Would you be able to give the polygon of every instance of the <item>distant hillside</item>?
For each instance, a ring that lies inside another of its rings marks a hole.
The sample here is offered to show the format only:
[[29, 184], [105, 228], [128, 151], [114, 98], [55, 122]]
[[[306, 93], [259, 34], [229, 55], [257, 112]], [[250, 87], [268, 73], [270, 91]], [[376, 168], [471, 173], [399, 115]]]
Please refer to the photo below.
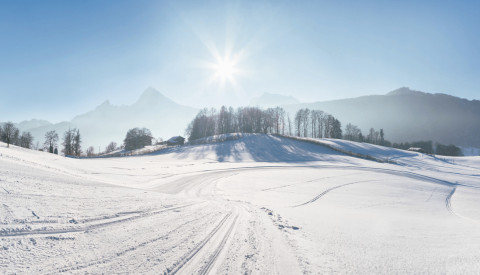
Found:
[[251, 106], [268, 107], [274, 107], [282, 105], [292, 104], [296, 104], [300, 103], [297, 99], [291, 96], [286, 96], [278, 94], [264, 93], [261, 96], [257, 97], [251, 99], [250, 104]]
[[66, 129], [75, 127], [80, 129], [83, 140], [82, 145], [85, 149], [89, 146], [94, 146], [96, 151], [99, 145], [103, 149], [111, 141], [122, 143], [128, 129], [135, 127], [145, 127], [151, 130], [155, 138], [161, 137], [166, 139], [176, 135], [183, 135], [186, 127], [196, 114], [197, 109], [180, 105], [169, 99], [153, 88], [148, 88], [134, 104], [120, 106], [112, 105], [108, 100], [91, 111], [76, 117], [71, 121], [63, 122], [55, 124], [46, 124], [28, 129], [23, 129], [30, 131], [34, 137], [36, 141], [43, 142], [45, 133], [51, 130], [56, 130], [61, 136]]
[[363, 130], [365, 135], [370, 127], [383, 128], [386, 134], [386, 138], [394, 142], [398, 142], [422, 140], [431, 140], [447, 144], [452, 143], [459, 146], [480, 148], [480, 101], [476, 100], [471, 101], [444, 94], [433, 94], [416, 91], [405, 88], [401, 88], [384, 95], [376, 95], [347, 99], [310, 103], [289, 105], [284, 107], [293, 115], [299, 108], [321, 109], [339, 118], [343, 124], [350, 123], [357, 125]]

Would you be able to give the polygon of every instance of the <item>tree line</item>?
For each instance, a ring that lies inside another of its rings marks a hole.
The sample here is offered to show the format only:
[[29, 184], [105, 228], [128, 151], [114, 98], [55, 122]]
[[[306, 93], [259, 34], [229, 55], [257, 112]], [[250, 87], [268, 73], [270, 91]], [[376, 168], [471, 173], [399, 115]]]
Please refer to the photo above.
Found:
[[[408, 143], [392, 143], [385, 139], [385, 134], [383, 129], [376, 130], [371, 128], [365, 137], [358, 126], [348, 123], [343, 132], [341, 122], [333, 116], [320, 110], [301, 109], [296, 112], [292, 122], [289, 114], [282, 107], [269, 108], [264, 110], [257, 107], [241, 107], [237, 108], [222, 106], [218, 111], [213, 108], [209, 109], [205, 108], [201, 110], [190, 123], [185, 131], [189, 141], [215, 135], [233, 133], [256, 133], [275, 134], [291, 136], [318, 138], [334, 138], [374, 144], [408, 150], [410, 147], [420, 148], [427, 153], [451, 156], [463, 155], [461, 149], [454, 145], [435, 144], [435, 149], [432, 141], [420, 141]], [[7, 122], [0, 129], [0, 141], [5, 142], [8, 146], [12, 144], [26, 148], [43, 150], [51, 153], [58, 154], [59, 135], [54, 131], [48, 131], [45, 135], [45, 141], [42, 149], [39, 148], [39, 143], [33, 146], [33, 136], [28, 132], [22, 132], [11, 122]], [[155, 140], [149, 129], [143, 128], [131, 128], [127, 133], [122, 145], [118, 146], [116, 142], [111, 142], [105, 149], [105, 153], [109, 153], [119, 149], [132, 150], [142, 148], [149, 145]], [[81, 143], [82, 139], [79, 129], [73, 128], [64, 132], [62, 138], [63, 154], [73, 156], [79, 156], [83, 154]], [[84, 153], [88, 156], [94, 156], [94, 146], [89, 146]]]
[[296, 112], [292, 122], [289, 114], [281, 107], [269, 108], [264, 110], [257, 107], [240, 107], [235, 110], [231, 107], [222, 106], [218, 111], [214, 108], [209, 109], [205, 108], [200, 111], [187, 127], [185, 133], [189, 141], [215, 135], [240, 132], [245, 133], [261, 133], [286, 135], [302, 137], [321, 138], [332, 138], [349, 140], [358, 142], [362, 142], [407, 150], [412, 147], [422, 148], [426, 153], [453, 156], [457, 156], [461, 155], [461, 149], [454, 145], [448, 145], [436, 144], [435, 149], [432, 141], [421, 141], [409, 143], [393, 143], [386, 139], [384, 129], [377, 130], [373, 128], [369, 129], [368, 133], [364, 135], [359, 127], [350, 123], [346, 124], [343, 132], [341, 122], [332, 115], [320, 110], [311, 110], [307, 108], [301, 109]]
[[11, 144], [25, 148], [31, 149], [33, 145], [33, 137], [30, 132], [24, 132], [20, 133], [19, 129], [11, 122], [7, 122], [1, 127], [0, 128], [0, 141], [1, 141], [7, 144], [7, 148]]
[[320, 138], [324, 137], [333, 138], [342, 138], [342, 132], [340, 120], [322, 111], [305, 109], [298, 110], [292, 122], [289, 114], [282, 107], [269, 108], [264, 110], [257, 107], [240, 107], [235, 110], [231, 107], [222, 106], [218, 112], [215, 108], [207, 109], [202, 109], [190, 123], [186, 130], [186, 135], [190, 141], [197, 139], [215, 135], [240, 132], [245, 133], [259, 133], [289, 135], [295, 135], [303, 137], [309, 137]]
[[399, 149], [407, 150], [410, 148], [418, 148], [422, 149], [425, 153], [432, 154], [447, 156], [463, 156], [462, 149], [452, 144], [446, 145], [439, 143], [434, 144], [432, 141], [417, 141], [415, 142], [393, 143], [391, 147]]

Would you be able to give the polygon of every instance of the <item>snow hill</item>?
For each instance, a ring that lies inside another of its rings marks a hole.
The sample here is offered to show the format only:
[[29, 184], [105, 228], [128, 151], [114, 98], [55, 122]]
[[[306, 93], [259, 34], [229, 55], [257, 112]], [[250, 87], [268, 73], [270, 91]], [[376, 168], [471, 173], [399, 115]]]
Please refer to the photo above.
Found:
[[[219, 137], [209, 139], [201, 144], [170, 148], [147, 155], [117, 158], [75, 159], [0, 144], [0, 273], [94, 273], [237, 274], [241, 273], [286, 274], [353, 273], [357, 274], [388, 273], [447, 273], [466, 274], [479, 272], [480, 224], [480, 157], [450, 157], [440, 158], [367, 144], [335, 140], [316, 140], [304, 141], [269, 135], [253, 134], [237, 134], [235, 138]], [[351, 153], [369, 155], [379, 159], [394, 159], [395, 163], [386, 163], [355, 157]]]

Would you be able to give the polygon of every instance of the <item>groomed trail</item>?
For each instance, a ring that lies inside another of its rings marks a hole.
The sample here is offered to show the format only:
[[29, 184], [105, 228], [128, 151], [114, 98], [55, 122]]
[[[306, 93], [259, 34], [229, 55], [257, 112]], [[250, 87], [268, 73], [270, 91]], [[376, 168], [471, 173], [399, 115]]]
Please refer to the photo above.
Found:
[[149, 155], [119, 158], [91, 159], [71, 159], [0, 144], [0, 273], [58, 274], [65, 273], [236, 274], [401, 273], [476, 273], [480, 272], [480, 158], [440, 158], [362, 143], [325, 139], [315, 141], [363, 155], [368, 153], [376, 158], [395, 159], [395, 163], [381, 163], [351, 156], [318, 144], [268, 135], [245, 134], [234, 140], [171, 148]]

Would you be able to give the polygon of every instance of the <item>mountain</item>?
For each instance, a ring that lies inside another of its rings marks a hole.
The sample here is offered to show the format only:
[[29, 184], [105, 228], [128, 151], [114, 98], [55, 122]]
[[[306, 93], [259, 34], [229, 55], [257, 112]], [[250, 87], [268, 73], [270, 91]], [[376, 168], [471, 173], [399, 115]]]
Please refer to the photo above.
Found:
[[278, 94], [264, 93], [261, 96], [257, 97], [251, 99], [250, 104], [251, 106], [268, 107], [274, 107], [282, 105], [295, 104], [301, 103], [297, 100], [297, 99], [291, 96], [286, 96]]
[[26, 131], [35, 128], [47, 126], [48, 126], [53, 124], [45, 120], [33, 119], [30, 120], [26, 121], [19, 122], [21, 123], [16, 124], [16, 127], [21, 131]]
[[135, 127], [145, 127], [150, 129], [155, 138], [161, 137], [166, 139], [176, 135], [183, 135], [186, 127], [196, 114], [197, 109], [180, 105], [169, 99], [153, 88], [148, 88], [134, 104], [118, 106], [112, 104], [107, 100], [93, 110], [78, 116], [69, 121], [37, 127], [29, 130], [37, 141], [43, 142], [46, 131], [55, 130], [61, 136], [68, 128], [76, 128], [80, 129], [83, 141], [82, 145], [84, 149], [92, 145], [97, 150], [98, 146], [102, 151], [109, 142], [114, 141], [121, 145], [128, 130]]
[[[21, 131], [19, 132], [25, 131], [29, 131], [32, 129], [40, 127], [52, 125], [53, 124], [45, 120], [33, 119], [29, 120], [22, 121], [19, 123], [14, 123], [14, 125]], [[4, 126], [2, 125], [5, 124], [5, 122], [1, 122], [0, 125], [0, 126]]]
[[336, 116], [343, 124], [350, 123], [357, 125], [362, 129], [364, 134], [372, 127], [376, 129], [383, 128], [387, 139], [396, 142], [427, 140], [448, 144], [452, 143], [459, 146], [480, 148], [480, 101], [463, 99], [445, 94], [431, 94], [413, 90], [404, 87], [382, 95], [363, 96], [356, 98], [284, 106], [291, 114], [302, 108], [318, 109]]

